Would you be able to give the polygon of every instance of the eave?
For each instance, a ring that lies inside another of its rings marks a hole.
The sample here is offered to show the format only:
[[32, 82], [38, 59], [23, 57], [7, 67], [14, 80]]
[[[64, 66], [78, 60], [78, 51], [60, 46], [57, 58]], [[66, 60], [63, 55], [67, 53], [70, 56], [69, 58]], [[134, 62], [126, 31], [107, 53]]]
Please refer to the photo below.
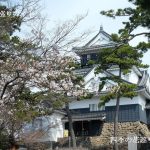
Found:
[[144, 88], [138, 91], [139, 92], [145, 97], [150, 100], [150, 91], [149, 93], [145, 87]]
[[[90, 112], [92, 113], [88, 113], [76, 114], [72, 114], [72, 121], [85, 121], [98, 120], [105, 121], [106, 117], [106, 114], [103, 112]], [[61, 120], [64, 122], [68, 122], [68, 117], [65, 117]]]
[[90, 67], [92, 68], [86, 68], [76, 69], [74, 72], [75, 75], [80, 75], [84, 77], [91, 72], [91, 69], [92, 71], [94, 67]]
[[111, 43], [109, 44], [99, 45], [87, 47], [86, 46], [80, 47], [75, 47], [72, 49], [75, 53], [79, 55], [79, 56], [83, 54], [90, 53], [98, 52], [101, 50], [99, 49], [108, 48], [112, 48], [116, 46], [117, 45], [119, 44]]
[[132, 67], [135, 73], [140, 77], [142, 77], [142, 73], [141, 73], [140, 69], [135, 66]]

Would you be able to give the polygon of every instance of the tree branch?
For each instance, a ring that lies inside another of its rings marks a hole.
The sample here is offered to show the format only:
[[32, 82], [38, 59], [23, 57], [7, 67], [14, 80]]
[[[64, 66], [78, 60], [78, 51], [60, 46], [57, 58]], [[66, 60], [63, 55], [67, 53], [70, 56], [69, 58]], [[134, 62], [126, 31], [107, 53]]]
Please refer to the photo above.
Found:
[[131, 38], [130, 37], [129, 41], [138, 36], [143, 35], [150, 35], [150, 33], [148, 32], [141, 32], [143, 33], [134, 34], [130, 34]]
[[0, 98], [2, 99], [6, 90], [7, 86], [11, 83], [18, 79], [20, 76], [19, 77], [19, 73], [20, 72], [16, 71], [17, 75], [14, 79], [11, 80], [6, 82], [3, 88]]

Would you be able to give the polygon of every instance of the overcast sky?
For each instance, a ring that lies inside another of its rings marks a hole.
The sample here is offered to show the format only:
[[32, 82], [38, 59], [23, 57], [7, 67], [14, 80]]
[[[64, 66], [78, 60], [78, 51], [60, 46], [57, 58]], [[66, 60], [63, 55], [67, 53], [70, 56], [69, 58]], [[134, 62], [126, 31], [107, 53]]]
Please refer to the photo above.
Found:
[[126, 1], [128, 0], [42, 0], [43, 2], [43, 6], [45, 14], [47, 14], [47, 15], [51, 22], [63, 21], [67, 19], [70, 19], [80, 14], [84, 14], [88, 12], [88, 16], [84, 20], [80, 28], [83, 29], [83, 28], [86, 29], [93, 28], [91, 29], [99, 30], [100, 25], [102, 24], [105, 30], [110, 33], [115, 32], [121, 27], [121, 22], [122, 18], [117, 20], [117, 21], [105, 17], [100, 15], [100, 11], [105, 10], [112, 9], [123, 8], [129, 6], [131, 6], [131, 4]]
[[[48, 21], [48, 29], [53, 28], [56, 23], [61, 23], [65, 21], [66, 20], [75, 18], [75, 16], [84, 14], [88, 13], [87, 17], [80, 23], [79, 30], [76, 31], [79, 32], [83, 32], [90, 29], [91, 30], [96, 34], [99, 30], [99, 29], [102, 24], [104, 31], [105, 31], [109, 34], [113, 33], [117, 33], [119, 29], [123, 27], [122, 22], [127, 20], [127, 17], [122, 17], [115, 19], [116, 20], [100, 15], [100, 11], [105, 10], [121, 8], [129, 7], [133, 7], [133, 5], [126, 0], [41, 0], [42, 14], [45, 15]], [[144, 57], [143, 62], [146, 63], [150, 65], [150, 61], [149, 56], [150, 56], [150, 52], [148, 52]], [[137, 38], [129, 44], [136, 45], [139, 41], [143, 40], [147, 40], [147, 39], [143, 37], [138, 37], [140, 38]], [[139, 27], [138, 32], [141, 32], [145, 30]]]

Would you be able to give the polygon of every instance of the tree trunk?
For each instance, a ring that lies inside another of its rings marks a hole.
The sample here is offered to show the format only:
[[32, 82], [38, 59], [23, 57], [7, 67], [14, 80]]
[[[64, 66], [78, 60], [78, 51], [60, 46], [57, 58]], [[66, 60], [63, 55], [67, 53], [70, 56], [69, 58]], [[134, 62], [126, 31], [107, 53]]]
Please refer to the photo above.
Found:
[[[114, 135], [113, 135], [115, 139], [114, 142], [114, 150], [118, 150], [118, 123], [119, 113], [120, 99], [120, 88], [118, 85], [118, 89], [116, 95], [117, 93], [116, 106], [116, 107], [114, 119]], [[119, 65], [120, 70], [119, 68], [119, 79], [121, 79], [121, 69]]]
[[16, 150], [17, 148], [17, 146], [15, 140], [14, 135], [11, 134], [9, 137], [10, 149], [11, 150]]
[[18, 148], [18, 144], [17, 146], [16, 141], [14, 135], [14, 122], [12, 120], [11, 130], [11, 134], [10, 132], [9, 138], [10, 150], [17, 150]]
[[16, 145], [12, 145], [10, 149], [11, 150], [18, 150], [18, 146]]
[[72, 117], [71, 113], [69, 109], [69, 103], [66, 103], [66, 110], [68, 118], [69, 125], [69, 129], [72, 143], [73, 148], [76, 148], [76, 140], [73, 127]]
[[118, 95], [116, 102], [116, 109], [114, 119], [114, 139], [115, 137], [114, 144], [114, 150], [118, 150], [118, 142], [117, 139], [118, 141], [117, 137], [118, 133], [117, 134], [118, 130], [118, 122], [119, 112], [119, 108], [120, 98]]

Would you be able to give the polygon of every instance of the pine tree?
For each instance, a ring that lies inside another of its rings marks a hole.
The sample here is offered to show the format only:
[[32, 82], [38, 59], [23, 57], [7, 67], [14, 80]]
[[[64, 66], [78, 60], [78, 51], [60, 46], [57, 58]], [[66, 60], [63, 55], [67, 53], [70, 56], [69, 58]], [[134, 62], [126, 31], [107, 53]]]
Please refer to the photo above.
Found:
[[[102, 89], [105, 84], [105, 80], [110, 80], [117, 84], [115, 85], [117, 86], [112, 87], [109, 93], [100, 97], [101, 102], [101, 105], [103, 105], [107, 102], [112, 99], [116, 99], [116, 109], [114, 117], [114, 137], [117, 137], [118, 121], [119, 110], [120, 100], [121, 97], [127, 97], [132, 99], [136, 94], [137, 85], [136, 84], [132, 84], [127, 82], [122, 79], [122, 76], [125, 75], [130, 72], [133, 66], [137, 67], [138, 68], [146, 68], [149, 66], [147, 65], [143, 65], [142, 62], [142, 58], [144, 54], [150, 47], [150, 43], [148, 42], [139, 42], [139, 44], [134, 47], [129, 45], [129, 42], [133, 39], [138, 36], [144, 35], [148, 37], [149, 39], [150, 35], [149, 31], [145, 32], [137, 33], [134, 32], [137, 28], [141, 26], [148, 29], [150, 28], [150, 14], [149, 12], [150, 10], [148, 6], [149, 2], [146, 0], [128, 0], [131, 2], [135, 5], [135, 8], [131, 8], [119, 9], [117, 11], [111, 10], [106, 11], [102, 11], [101, 14], [110, 17], [115, 18], [121, 16], [128, 16], [129, 18], [128, 22], [123, 22], [124, 26], [124, 28], [119, 30], [118, 35], [116, 34], [112, 34], [112, 39], [119, 44], [114, 48], [109, 48], [100, 50], [99, 59], [99, 65], [96, 70], [96, 73], [103, 72], [107, 72], [111, 75], [100, 79], [102, 80], [100, 87], [100, 91]], [[111, 74], [108, 69], [112, 67], [117, 67], [118, 69], [118, 75]], [[114, 142], [114, 150], [118, 150], [118, 146], [117, 142]]]

